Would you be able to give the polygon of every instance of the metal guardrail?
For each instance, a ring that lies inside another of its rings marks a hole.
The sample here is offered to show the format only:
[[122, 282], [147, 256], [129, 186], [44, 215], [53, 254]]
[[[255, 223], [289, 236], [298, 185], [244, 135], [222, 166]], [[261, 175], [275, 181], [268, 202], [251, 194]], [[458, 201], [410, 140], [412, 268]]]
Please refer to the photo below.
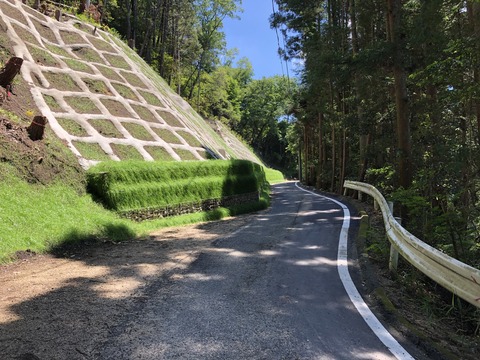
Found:
[[480, 308], [480, 270], [461, 262], [456, 259], [451, 257], [423, 242], [403, 228], [395, 219], [392, 214], [385, 199], [382, 195], [376, 188], [369, 184], [347, 180], [344, 183], [344, 187], [362, 192], [372, 196], [375, 201], [381, 209], [386, 230], [387, 235], [393, 248], [407, 260], [407, 261], [433, 280], [459, 297], [479, 308]]

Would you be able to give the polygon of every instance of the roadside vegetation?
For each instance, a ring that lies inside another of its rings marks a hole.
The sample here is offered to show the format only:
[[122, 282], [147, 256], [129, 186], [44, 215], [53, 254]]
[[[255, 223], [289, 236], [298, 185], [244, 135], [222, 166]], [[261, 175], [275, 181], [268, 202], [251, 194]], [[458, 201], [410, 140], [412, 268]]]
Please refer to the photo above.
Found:
[[[163, 227], [181, 225], [203, 221], [218, 220], [222, 218], [266, 208], [269, 203], [269, 190], [264, 176], [253, 180], [254, 186], [261, 193], [257, 202], [228, 207], [220, 207], [212, 210], [153, 220], [137, 222], [120, 217], [115, 211], [108, 210], [93, 200], [91, 195], [87, 193], [80, 194], [74, 187], [58, 183], [48, 185], [30, 184], [20, 177], [15, 168], [4, 163], [0, 163], [2, 185], [0, 189], [0, 217], [2, 225], [0, 229], [0, 264], [14, 259], [17, 252], [27, 251], [42, 253], [67, 245], [89, 241], [111, 241], [116, 242], [144, 236], [149, 232]], [[176, 163], [175, 180], [169, 183], [170, 186], [179, 181], [193, 181], [195, 176], [193, 164], [213, 163], [209, 168], [221, 168], [228, 172], [229, 166], [223, 166], [226, 162], [219, 161], [220, 166], [215, 166], [216, 161], [209, 162]], [[128, 179], [133, 185], [138, 186], [137, 176], [141, 171], [132, 171], [130, 177], [128, 168], [133, 167], [131, 162], [128, 167], [120, 165], [116, 174], [122, 173], [120, 167], [127, 171], [116, 178]], [[161, 164], [142, 162], [138, 167], [143, 169], [143, 175], [157, 167], [157, 174], [161, 173], [161, 169], [166, 163]], [[191, 195], [187, 200], [202, 200], [202, 193], [199, 186], [191, 186], [188, 191]], [[263, 172], [260, 167], [248, 162], [242, 162], [239, 169], [251, 168]], [[241, 191], [252, 190], [250, 181], [240, 185]], [[118, 193], [116, 199], [121, 204], [129, 203], [122, 197], [129, 197]], [[185, 197], [181, 196], [176, 201], [185, 201]], [[106, 169], [109, 165], [102, 165], [100, 169]], [[130, 197], [130, 201], [136, 202], [135, 197]], [[116, 166], [110, 166], [109, 171]]]

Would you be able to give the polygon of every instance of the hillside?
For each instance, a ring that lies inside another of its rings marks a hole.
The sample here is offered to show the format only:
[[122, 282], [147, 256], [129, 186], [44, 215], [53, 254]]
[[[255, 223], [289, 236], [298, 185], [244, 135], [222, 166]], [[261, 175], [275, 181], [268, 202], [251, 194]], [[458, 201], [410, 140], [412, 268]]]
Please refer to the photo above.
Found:
[[[101, 160], [203, 160], [212, 158], [225, 159], [246, 159], [260, 163], [259, 159], [223, 125], [213, 121], [205, 121], [179, 96], [133, 51], [116, 37], [89, 24], [84, 23], [69, 15], [63, 15], [60, 21], [47, 17], [16, 0], [0, 1], [0, 63], [5, 64], [13, 55], [24, 59], [20, 75], [14, 79], [14, 91], [10, 96], [1, 88], [5, 99], [0, 107], [0, 159], [20, 168], [26, 167], [29, 179], [43, 182], [42, 167], [59, 168], [58, 172], [81, 171], [72, 159], [76, 158], [78, 164], [85, 169]], [[44, 115], [48, 121], [45, 141], [32, 143], [26, 136], [25, 127], [29, 125], [34, 115]], [[62, 144], [66, 144], [72, 155], [65, 153]]]

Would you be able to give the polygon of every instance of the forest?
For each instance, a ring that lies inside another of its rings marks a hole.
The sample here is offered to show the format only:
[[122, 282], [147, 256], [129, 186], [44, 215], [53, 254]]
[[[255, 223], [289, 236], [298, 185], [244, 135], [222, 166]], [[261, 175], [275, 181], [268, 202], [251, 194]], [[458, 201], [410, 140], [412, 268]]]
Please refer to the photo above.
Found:
[[410, 231], [426, 242], [463, 261], [479, 267], [480, 263], [479, 195], [480, 91], [480, 1], [474, 1], [400, 0], [297, 1], [276, 0], [279, 10], [271, 17], [271, 25], [281, 29], [287, 45], [282, 56], [302, 59], [301, 83], [294, 110], [296, 118], [294, 136], [300, 149], [305, 182], [333, 192], [340, 192], [344, 178], [371, 183], [398, 204], [400, 214]]
[[83, 0], [86, 15], [115, 31], [205, 118], [224, 122], [250, 145], [266, 164], [321, 190], [341, 194], [344, 179], [363, 181], [375, 186], [389, 199], [395, 201], [398, 214], [411, 232], [429, 244], [475, 267], [480, 267], [479, 165], [480, 158], [480, 1], [436, 0], [273, 0], [270, 25], [281, 37], [279, 55], [283, 60], [301, 63], [294, 76], [254, 79], [254, 69], [246, 57], [235, 63], [236, 49], [228, 49], [222, 29], [224, 19], [241, 16], [241, 0], [104, 0], [99, 3]]

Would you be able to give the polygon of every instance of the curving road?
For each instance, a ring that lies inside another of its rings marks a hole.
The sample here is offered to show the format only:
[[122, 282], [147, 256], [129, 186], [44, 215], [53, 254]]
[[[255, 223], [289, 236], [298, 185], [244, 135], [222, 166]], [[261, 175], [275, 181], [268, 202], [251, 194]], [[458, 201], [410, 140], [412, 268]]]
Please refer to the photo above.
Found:
[[[172, 279], [161, 279], [151, 284], [144, 302], [140, 303], [121, 325], [116, 327], [97, 355], [101, 359], [350, 359], [401, 359], [424, 358], [415, 348], [398, 344], [365, 308], [361, 299], [357, 299], [354, 288], [343, 259], [347, 252], [346, 234], [356, 234], [357, 219], [348, 217], [349, 209], [337, 202], [302, 190], [293, 183], [274, 185], [272, 208], [256, 217], [249, 225], [224, 238], [217, 240], [212, 248], [206, 249], [188, 270]], [[358, 312], [357, 307], [364, 313], [370, 326]], [[413, 358], [405, 349], [415, 352]], [[343, 235], [342, 249], [338, 248]], [[357, 303], [354, 307], [351, 296]]]

